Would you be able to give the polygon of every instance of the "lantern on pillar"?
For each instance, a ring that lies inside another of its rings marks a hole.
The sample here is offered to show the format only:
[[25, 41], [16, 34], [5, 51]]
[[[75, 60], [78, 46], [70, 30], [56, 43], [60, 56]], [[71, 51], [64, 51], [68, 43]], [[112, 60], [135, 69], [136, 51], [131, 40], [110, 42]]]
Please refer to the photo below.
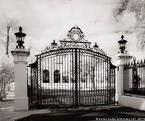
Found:
[[118, 41], [120, 47], [119, 48], [121, 53], [124, 53], [125, 51], [127, 40], [124, 40], [124, 36], [122, 34], [121, 39], [123, 39]]
[[24, 42], [24, 37], [25, 39], [26, 34], [22, 32], [22, 27], [20, 25], [19, 30], [19, 32], [15, 33], [15, 35], [17, 40], [18, 46], [17, 44], [16, 48], [24, 48], [22, 49], [26, 48], [23, 46]]

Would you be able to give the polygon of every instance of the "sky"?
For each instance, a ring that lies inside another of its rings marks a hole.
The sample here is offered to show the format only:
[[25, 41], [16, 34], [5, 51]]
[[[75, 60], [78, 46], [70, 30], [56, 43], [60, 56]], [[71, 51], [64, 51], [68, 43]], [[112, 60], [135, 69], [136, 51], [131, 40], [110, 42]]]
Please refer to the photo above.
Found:
[[[85, 39], [92, 43], [91, 45], [92, 47], [96, 41], [100, 48], [104, 50], [107, 54], [109, 56], [114, 60], [119, 50], [118, 42], [121, 38], [122, 33], [127, 41], [127, 50], [130, 55], [134, 56], [139, 59], [143, 59], [145, 56], [144, 51], [138, 49], [137, 44], [135, 27], [137, 23], [137, 19], [134, 12], [129, 11], [128, 7], [133, 5], [131, 0], [0, 0], [0, 16], [1, 20], [3, 16], [7, 16], [11, 19], [15, 19], [19, 21], [16, 27], [11, 29], [11, 34], [12, 38], [15, 38], [14, 33], [18, 31], [18, 27], [21, 26], [23, 27], [23, 32], [27, 34], [25, 40], [25, 44], [26, 48], [31, 48], [31, 58], [32, 62], [37, 53], [38, 54], [51, 44], [54, 39], [59, 45], [59, 40], [62, 40], [67, 37], [67, 33], [70, 29], [76, 25], [84, 32]], [[13, 49], [13, 47], [10, 48]]]

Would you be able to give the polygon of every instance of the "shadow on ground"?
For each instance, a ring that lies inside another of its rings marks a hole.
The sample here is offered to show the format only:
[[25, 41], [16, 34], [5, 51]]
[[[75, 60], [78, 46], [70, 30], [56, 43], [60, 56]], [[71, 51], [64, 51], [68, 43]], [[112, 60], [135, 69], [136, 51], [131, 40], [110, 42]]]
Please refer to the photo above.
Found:
[[17, 120], [18, 121], [49, 121], [89, 121], [96, 120], [96, 118], [145, 118], [145, 112], [143, 111], [137, 110], [130, 108], [122, 107], [120, 108], [114, 108], [98, 110], [93, 109], [89, 110], [52, 110], [51, 113], [39, 114], [34, 114], [24, 118]]

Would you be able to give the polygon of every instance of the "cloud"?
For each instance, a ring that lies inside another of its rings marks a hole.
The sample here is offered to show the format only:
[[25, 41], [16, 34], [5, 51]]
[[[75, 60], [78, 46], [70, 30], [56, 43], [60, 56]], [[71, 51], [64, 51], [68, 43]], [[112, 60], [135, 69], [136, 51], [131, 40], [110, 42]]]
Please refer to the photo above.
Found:
[[135, 17], [135, 13], [130, 13], [132, 12], [125, 11], [121, 18], [120, 18], [119, 22], [116, 22], [114, 28], [114, 32], [118, 32], [131, 33], [135, 32], [135, 28], [136, 22], [137, 22]]
[[55, 38], [56, 42], [67, 37], [67, 33], [73, 26], [77, 25], [81, 28], [84, 33], [86, 39], [92, 43], [97, 42], [102, 49], [109, 53], [109, 56], [115, 56], [119, 50], [117, 42], [122, 34], [126, 34], [126, 36], [131, 37], [134, 32], [134, 24], [136, 23], [136, 19], [134, 13], [127, 12], [127, 7], [129, 3], [129, 0], [124, 0], [124, 2], [120, 2], [123, 0], [42, 0], [44, 1], [38, 0], [20, 0], [22, 1], [15, 0], [11, 1], [7, 0], [0, 0], [1, 4], [0, 5], [0, 9], [6, 12], [7, 8], [11, 11], [16, 11], [17, 15], [21, 17], [20, 24], [22, 27], [23, 25], [24, 31], [27, 35], [26, 40], [26, 44], [29, 48], [30, 44], [34, 50], [44, 50], [47, 45], [48, 47]]

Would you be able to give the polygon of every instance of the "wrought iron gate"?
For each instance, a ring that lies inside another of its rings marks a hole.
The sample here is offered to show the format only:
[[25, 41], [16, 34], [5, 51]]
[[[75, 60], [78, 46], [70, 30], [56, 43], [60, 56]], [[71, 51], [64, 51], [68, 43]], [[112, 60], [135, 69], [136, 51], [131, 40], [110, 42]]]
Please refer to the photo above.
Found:
[[30, 65], [30, 79], [28, 82], [28, 91], [29, 101], [30, 107], [34, 108], [55, 107], [67, 107], [84, 105], [88, 105], [107, 104], [114, 103], [115, 89], [115, 67], [111, 63], [111, 58], [106, 55], [103, 50], [99, 49], [98, 45], [96, 43], [91, 49], [90, 44], [92, 44], [84, 39], [84, 35], [80, 28], [75, 25], [68, 33], [68, 38], [60, 41], [61, 45], [59, 47], [54, 40], [49, 48], [47, 47], [41, 54], [37, 55], [37, 61], [33, 64]]

